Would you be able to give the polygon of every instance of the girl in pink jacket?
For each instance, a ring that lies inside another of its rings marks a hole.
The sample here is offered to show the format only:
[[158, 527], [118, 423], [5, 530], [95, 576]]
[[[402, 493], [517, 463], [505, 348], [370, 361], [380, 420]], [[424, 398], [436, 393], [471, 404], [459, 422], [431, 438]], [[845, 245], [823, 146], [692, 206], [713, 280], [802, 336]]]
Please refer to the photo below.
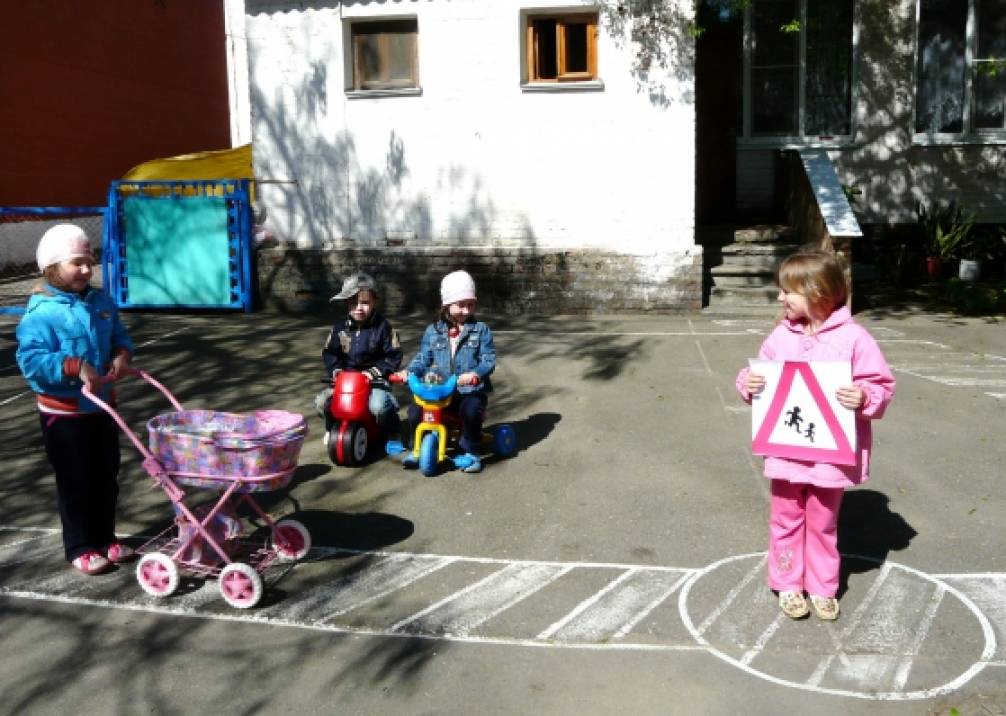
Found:
[[[806, 617], [812, 605], [818, 618], [834, 621], [839, 615], [838, 591], [840, 560], [837, 543], [838, 514], [845, 488], [867, 481], [872, 438], [871, 423], [883, 415], [895, 392], [895, 379], [872, 335], [853, 320], [846, 304], [848, 291], [844, 273], [835, 255], [821, 251], [800, 251], [783, 260], [778, 273], [779, 296], [784, 315], [760, 348], [759, 359], [790, 361], [838, 360], [851, 362], [853, 384], [838, 389], [835, 398], [842, 407], [856, 412], [858, 463], [850, 466], [775, 457], [766, 457], [763, 474], [771, 480], [770, 539], [768, 558], [768, 587], [778, 592], [780, 608], [790, 618]], [[746, 402], [766, 388], [765, 377], [745, 368], [737, 376], [736, 387]]]

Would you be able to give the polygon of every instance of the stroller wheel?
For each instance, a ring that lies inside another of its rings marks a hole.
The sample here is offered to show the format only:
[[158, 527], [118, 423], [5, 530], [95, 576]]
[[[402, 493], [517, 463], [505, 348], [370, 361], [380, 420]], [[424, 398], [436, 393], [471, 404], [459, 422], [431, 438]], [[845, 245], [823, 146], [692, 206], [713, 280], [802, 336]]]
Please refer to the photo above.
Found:
[[156, 552], [144, 555], [137, 565], [136, 572], [137, 579], [142, 589], [147, 593], [156, 597], [166, 597], [175, 592], [179, 583], [179, 574], [176, 564], [166, 555]]
[[222, 570], [219, 576], [219, 588], [224, 599], [230, 606], [240, 609], [245, 609], [253, 607], [260, 601], [263, 591], [263, 585], [260, 575], [248, 564], [236, 562], [228, 565]]
[[274, 536], [274, 547], [279, 557], [283, 559], [294, 560], [302, 559], [309, 551], [311, 547], [311, 538], [307, 528], [297, 520], [286, 519], [279, 522], [275, 525], [276, 532]]

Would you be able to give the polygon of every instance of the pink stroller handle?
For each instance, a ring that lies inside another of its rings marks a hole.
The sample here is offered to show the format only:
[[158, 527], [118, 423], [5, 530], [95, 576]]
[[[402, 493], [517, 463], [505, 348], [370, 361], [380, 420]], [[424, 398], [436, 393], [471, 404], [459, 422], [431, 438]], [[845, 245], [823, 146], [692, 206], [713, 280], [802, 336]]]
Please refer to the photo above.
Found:
[[[82, 389], [83, 396], [94, 403], [111, 416], [118, 425], [134, 444], [144, 457], [143, 466], [153, 475], [150, 469], [159, 464], [156, 459], [134, 432], [130, 428], [115, 409], [106, 402], [94, 395], [85, 384]], [[128, 368], [127, 373], [140, 377], [158, 389], [167, 399], [177, 411], [182, 411], [183, 407], [170, 391], [146, 372], [135, 368]], [[117, 380], [108, 376], [103, 376], [100, 381], [103, 384]], [[158, 470], [163, 474], [163, 469]]]

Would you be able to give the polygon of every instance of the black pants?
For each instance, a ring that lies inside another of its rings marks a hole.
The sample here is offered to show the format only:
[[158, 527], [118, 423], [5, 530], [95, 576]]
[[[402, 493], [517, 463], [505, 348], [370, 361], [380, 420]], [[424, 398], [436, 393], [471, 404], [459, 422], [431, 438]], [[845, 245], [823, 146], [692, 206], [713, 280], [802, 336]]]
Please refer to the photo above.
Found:
[[55, 472], [65, 555], [68, 562], [91, 550], [103, 551], [115, 538], [115, 512], [119, 488], [117, 480], [120, 463], [119, 430], [115, 422], [105, 413], [83, 416], [55, 416], [42, 413], [40, 419], [46, 453]]
[[[462, 421], [462, 433], [458, 446], [464, 452], [477, 454], [481, 439], [484, 416], [489, 397], [484, 393], [471, 393], [462, 395], [456, 395], [450, 405], [450, 409], [457, 411]], [[408, 405], [407, 417], [410, 428], [408, 438], [411, 443], [416, 428], [422, 420], [422, 408], [416, 404]]]

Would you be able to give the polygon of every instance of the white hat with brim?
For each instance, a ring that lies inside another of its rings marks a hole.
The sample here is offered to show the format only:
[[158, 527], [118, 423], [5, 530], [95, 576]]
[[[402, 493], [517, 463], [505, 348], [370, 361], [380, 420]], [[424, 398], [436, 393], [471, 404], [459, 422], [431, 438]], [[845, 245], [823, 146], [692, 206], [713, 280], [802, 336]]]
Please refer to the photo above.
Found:
[[72, 224], [59, 224], [52, 227], [45, 232], [38, 244], [36, 256], [39, 269], [44, 271], [48, 267], [74, 258], [87, 257], [92, 257], [91, 247], [86, 233], [79, 226]]

